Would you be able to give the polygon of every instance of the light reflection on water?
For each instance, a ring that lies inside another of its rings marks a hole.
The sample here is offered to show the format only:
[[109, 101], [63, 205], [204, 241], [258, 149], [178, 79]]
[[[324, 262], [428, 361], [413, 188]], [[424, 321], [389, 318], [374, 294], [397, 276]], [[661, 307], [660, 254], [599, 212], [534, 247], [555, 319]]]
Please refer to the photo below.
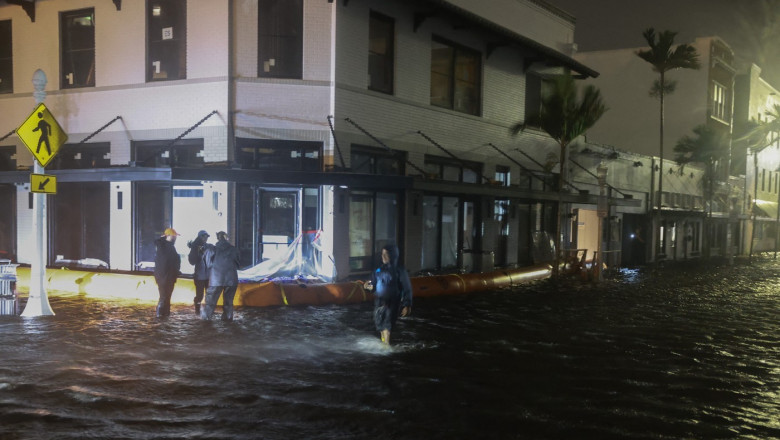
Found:
[[365, 439], [676, 438], [780, 439], [780, 307], [779, 264], [766, 262], [755, 266], [724, 267], [708, 272], [671, 268], [654, 278], [645, 271], [626, 271], [596, 289], [578, 284], [536, 283], [515, 291], [417, 300], [412, 318], [403, 321], [390, 349], [381, 345], [373, 331], [370, 305], [238, 309], [235, 323], [200, 322], [189, 307], [177, 306], [168, 320], [155, 320], [153, 305], [51, 295], [50, 300], [57, 316], [40, 318], [0, 317], [0, 439], [90, 438]]

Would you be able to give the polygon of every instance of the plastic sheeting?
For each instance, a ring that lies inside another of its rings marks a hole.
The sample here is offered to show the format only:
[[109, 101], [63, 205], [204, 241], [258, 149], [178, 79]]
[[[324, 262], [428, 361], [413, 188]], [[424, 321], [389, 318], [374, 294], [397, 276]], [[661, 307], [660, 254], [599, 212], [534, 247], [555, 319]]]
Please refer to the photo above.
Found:
[[313, 231], [298, 236], [289, 244], [284, 252], [275, 257], [264, 261], [252, 267], [238, 271], [239, 282], [254, 282], [270, 280], [290, 279], [299, 280], [332, 282], [336, 277], [333, 255], [326, 251], [322, 245], [323, 231]]

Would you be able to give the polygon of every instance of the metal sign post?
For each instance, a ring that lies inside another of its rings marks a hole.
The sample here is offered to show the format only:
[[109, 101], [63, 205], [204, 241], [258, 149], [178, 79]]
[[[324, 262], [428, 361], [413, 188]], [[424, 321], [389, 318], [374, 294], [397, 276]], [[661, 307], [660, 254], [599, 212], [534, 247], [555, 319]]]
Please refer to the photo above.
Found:
[[[29, 297], [21, 316], [25, 317], [48, 316], [55, 315], [49, 303], [45, 286], [46, 259], [47, 249], [46, 208], [46, 193], [34, 193], [33, 198], [33, 230], [35, 246], [33, 258], [31, 263]], [[35, 89], [34, 95], [37, 109], [41, 106], [46, 96], [45, 88], [47, 81], [46, 74], [38, 68], [33, 75], [32, 81]], [[36, 147], [40, 151], [40, 146], [45, 146], [50, 150], [50, 137], [52, 130], [44, 125], [51, 125], [40, 115], [40, 122], [37, 126], [38, 143]], [[36, 157], [34, 161], [34, 174], [44, 174], [44, 168], [39, 161], [40, 157], [34, 153], [31, 144], [24, 131], [20, 133], [17, 129], [19, 136]], [[53, 155], [49, 153], [47, 163]]]

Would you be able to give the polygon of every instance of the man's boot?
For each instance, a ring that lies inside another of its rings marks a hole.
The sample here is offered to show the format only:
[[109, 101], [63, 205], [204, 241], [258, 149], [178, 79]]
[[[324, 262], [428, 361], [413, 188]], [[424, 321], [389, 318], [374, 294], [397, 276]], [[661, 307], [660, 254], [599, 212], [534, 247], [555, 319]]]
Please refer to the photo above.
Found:
[[200, 303], [196, 303], [194, 304], [195, 308], [195, 313], [196, 315], [200, 315], [201, 311], [201, 305]]

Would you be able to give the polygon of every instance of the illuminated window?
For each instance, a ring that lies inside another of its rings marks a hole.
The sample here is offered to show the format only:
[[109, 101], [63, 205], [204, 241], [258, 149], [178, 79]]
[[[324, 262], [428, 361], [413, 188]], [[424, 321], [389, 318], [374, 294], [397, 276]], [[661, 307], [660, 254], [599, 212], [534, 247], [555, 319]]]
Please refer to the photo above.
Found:
[[13, 69], [12, 46], [12, 28], [10, 20], [0, 21], [0, 94], [7, 93], [13, 93]]
[[495, 181], [500, 183], [502, 187], [503, 186], [510, 186], [510, 169], [508, 166], [496, 165]]
[[394, 20], [390, 18], [372, 11], [370, 15], [369, 26], [369, 52], [368, 85], [369, 89], [390, 94], [393, 94], [394, 68]]
[[63, 89], [95, 86], [95, 21], [94, 8], [80, 10], [61, 13], [61, 88]]
[[258, 0], [258, 76], [276, 78], [302, 78], [303, 34], [303, 0]]
[[713, 82], [713, 93], [712, 116], [725, 121], [727, 121], [730, 115], [729, 102], [726, 88], [715, 82]]
[[377, 192], [351, 192], [350, 199], [349, 240], [350, 244], [350, 270], [355, 271], [364, 271], [371, 270], [379, 265], [382, 246], [397, 240], [398, 209], [398, 199], [397, 194]]
[[186, 0], [147, 0], [147, 81], [160, 81], [186, 79]]
[[431, 76], [430, 95], [431, 105], [442, 107], [469, 114], [480, 115], [481, 87], [481, 71], [482, 67], [481, 56], [479, 52], [463, 47], [436, 37], [433, 38], [431, 56]]

